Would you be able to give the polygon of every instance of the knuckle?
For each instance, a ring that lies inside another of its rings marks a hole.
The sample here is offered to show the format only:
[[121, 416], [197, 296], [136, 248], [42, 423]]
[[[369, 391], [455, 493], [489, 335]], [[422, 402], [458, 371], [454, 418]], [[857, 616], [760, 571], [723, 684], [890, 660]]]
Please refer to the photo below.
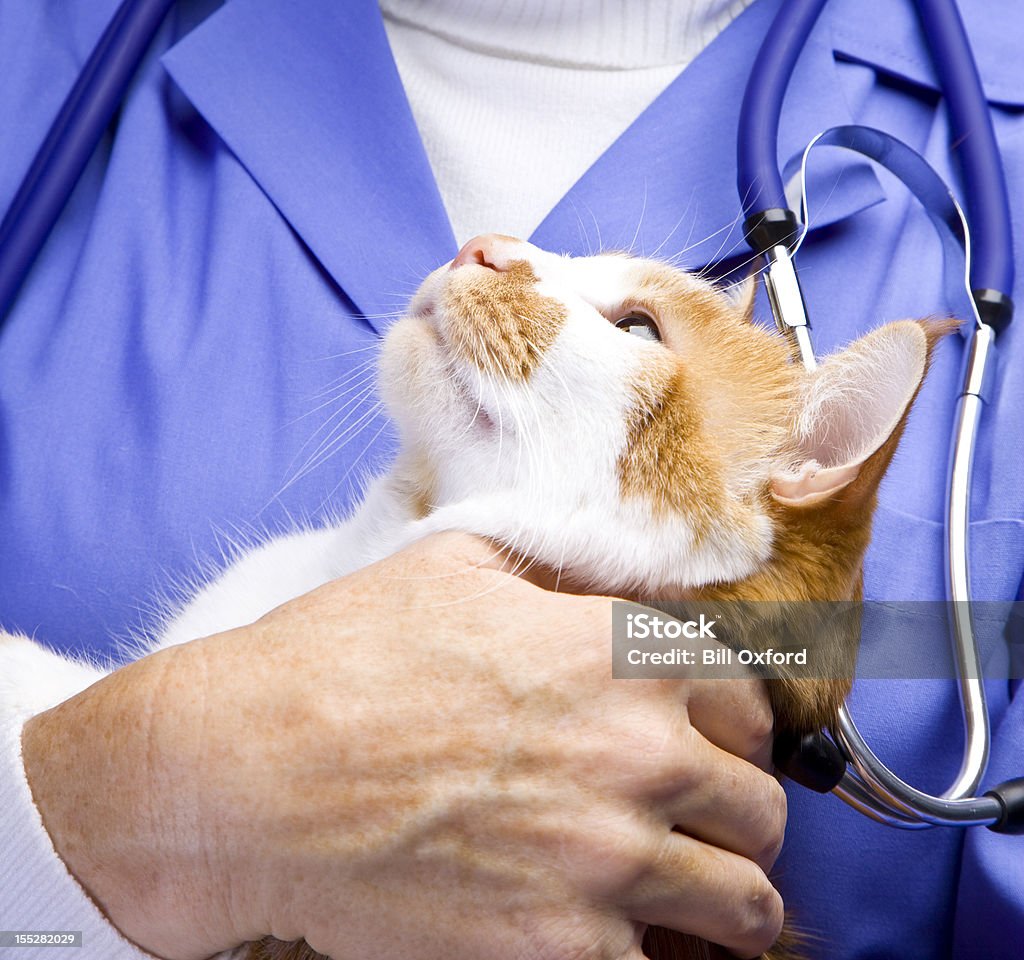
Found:
[[786, 794], [780, 783], [772, 777], [767, 783], [762, 813], [764, 843], [756, 860], [763, 869], [768, 869], [773, 865], [781, 850], [784, 841], [788, 811]]
[[[766, 695], [763, 690], [758, 689], [757, 694], [745, 719], [746, 733], [749, 751], [748, 756], [752, 756], [761, 750], [774, 737], [774, 714]], [[753, 684], [760, 688], [760, 681], [752, 681]]]
[[677, 716], [665, 716], [663, 712], [648, 711], [638, 738], [631, 746], [634, 766], [634, 781], [646, 784], [659, 795], [674, 799], [699, 789], [707, 782], [709, 775], [704, 754], [694, 742], [698, 735], [691, 727], [679, 723]]
[[593, 893], [603, 897], [634, 887], [641, 879], [650, 873], [657, 854], [652, 845], [646, 838], [646, 832], [635, 825], [626, 823], [612, 824], [596, 824], [591, 828], [588, 845], [587, 881]]
[[782, 930], [784, 922], [784, 910], [782, 898], [761, 871], [755, 881], [742, 907], [737, 928], [738, 947], [750, 950], [752, 956], [758, 956], [769, 950], [777, 940]]

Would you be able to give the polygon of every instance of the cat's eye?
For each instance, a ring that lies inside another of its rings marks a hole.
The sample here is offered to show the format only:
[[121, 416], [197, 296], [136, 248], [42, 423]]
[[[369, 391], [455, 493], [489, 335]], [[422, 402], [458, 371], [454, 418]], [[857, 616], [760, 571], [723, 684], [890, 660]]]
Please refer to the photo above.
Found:
[[662, 338], [656, 322], [650, 317], [644, 314], [636, 313], [631, 313], [615, 321], [615, 325], [618, 329], [654, 342], [660, 342]]

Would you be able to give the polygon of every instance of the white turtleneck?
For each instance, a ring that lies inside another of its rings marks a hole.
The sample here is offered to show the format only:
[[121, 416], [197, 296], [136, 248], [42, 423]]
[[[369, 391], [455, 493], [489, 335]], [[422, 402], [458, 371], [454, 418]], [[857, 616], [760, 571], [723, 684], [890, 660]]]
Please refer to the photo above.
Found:
[[390, 44], [458, 243], [482, 232], [499, 232], [527, 238], [576, 181], [683, 69], [752, 0], [399, 0], [380, 0]]

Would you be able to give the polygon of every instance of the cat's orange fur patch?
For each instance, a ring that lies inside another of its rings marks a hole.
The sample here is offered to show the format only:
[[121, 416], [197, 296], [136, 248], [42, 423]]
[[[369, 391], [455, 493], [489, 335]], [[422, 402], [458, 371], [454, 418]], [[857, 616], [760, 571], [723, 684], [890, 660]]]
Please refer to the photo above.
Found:
[[567, 315], [566, 307], [556, 300], [543, 296], [536, 291], [536, 273], [526, 260], [513, 262], [502, 271], [459, 270], [447, 286], [444, 297], [444, 309], [449, 319], [446, 329], [447, 338], [453, 349], [485, 373], [513, 381], [526, 381], [560, 332]]
[[645, 264], [629, 305], [655, 318], [669, 351], [659, 351], [635, 383], [636, 404], [631, 412], [627, 443], [619, 462], [620, 489], [624, 496], [646, 498], [658, 512], [669, 510], [685, 513], [691, 521], [698, 542], [710, 528], [729, 523], [739, 528], [750, 522], [751, 513], [762, 497], [767, 458], [777, 456], [787, 440], [795, 410], [799, 371], [788, 361], [788, 349], [780, 337], [751, 324], [746, 309], [715, 290], [697, 286], [673, 269]]
[[[888, 440], [862, 464], [853, 483], [814, 505], [786, 505], [770, 496], [770, 471], [797, 455], [794, 437], [802, 387], [808, 375], [791, 358], [789, 344], [776, 333], [752, 324], [742, 308], [715, 290], [697, 286], [674, 270], [646, 265], [629, 304], [655, 318], [669, 351], [658, 351], [635, 384], [636, 402], [630, 416], [627, 445], [618, 462], [621, 495], [645, 499], [655, 513], [672, 511], [686, 515], [698, 544], [715, 528], [748, 529], [755, 513], [767, 513], [774, 533], [771, 558], [759, 570], [742, 580], [716, 583], [661, 598], [783, 602], [852, 601], [862, 598], [862, 563], [869, 541], [878, 485], [893, 456], [906, 421], [906, 412]], [[769, 681], [778, 728], [803, 732], [831, 724], [851, 685], [846, 679], [810, 680], [795, 678]], [[858, 633], [818, 639], [839, 660], [855, 655]], [[936, 341], [955, 327], [955, 322], [922, 322], [929, 357]]]

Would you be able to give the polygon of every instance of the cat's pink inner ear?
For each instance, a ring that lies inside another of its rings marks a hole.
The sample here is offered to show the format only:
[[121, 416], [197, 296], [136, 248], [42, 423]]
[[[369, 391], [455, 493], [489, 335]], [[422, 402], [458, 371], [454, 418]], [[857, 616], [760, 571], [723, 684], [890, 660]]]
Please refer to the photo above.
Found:
[[803, 462], [796, 470], [789, 473], [779, 473], [772, 477], [772, 495], [778, 502], [791, 506], [809, 506], [822, 501], [836, 493], [855, 479], [859, 472], [860, 464], [824, 468], [814, 460]]
[[898, 426], [924, 376], [927, 360], [927, 339], [921, 326], [913, 321], [897, 321], [877, 329], [826, 360], [810, 378], [796, 427], [796, 464], [772, 476], [772, 494], [778, 501], [792, 505], [810, 505], [833, 495], [855, 479], [864, 463], [884, 444]]

